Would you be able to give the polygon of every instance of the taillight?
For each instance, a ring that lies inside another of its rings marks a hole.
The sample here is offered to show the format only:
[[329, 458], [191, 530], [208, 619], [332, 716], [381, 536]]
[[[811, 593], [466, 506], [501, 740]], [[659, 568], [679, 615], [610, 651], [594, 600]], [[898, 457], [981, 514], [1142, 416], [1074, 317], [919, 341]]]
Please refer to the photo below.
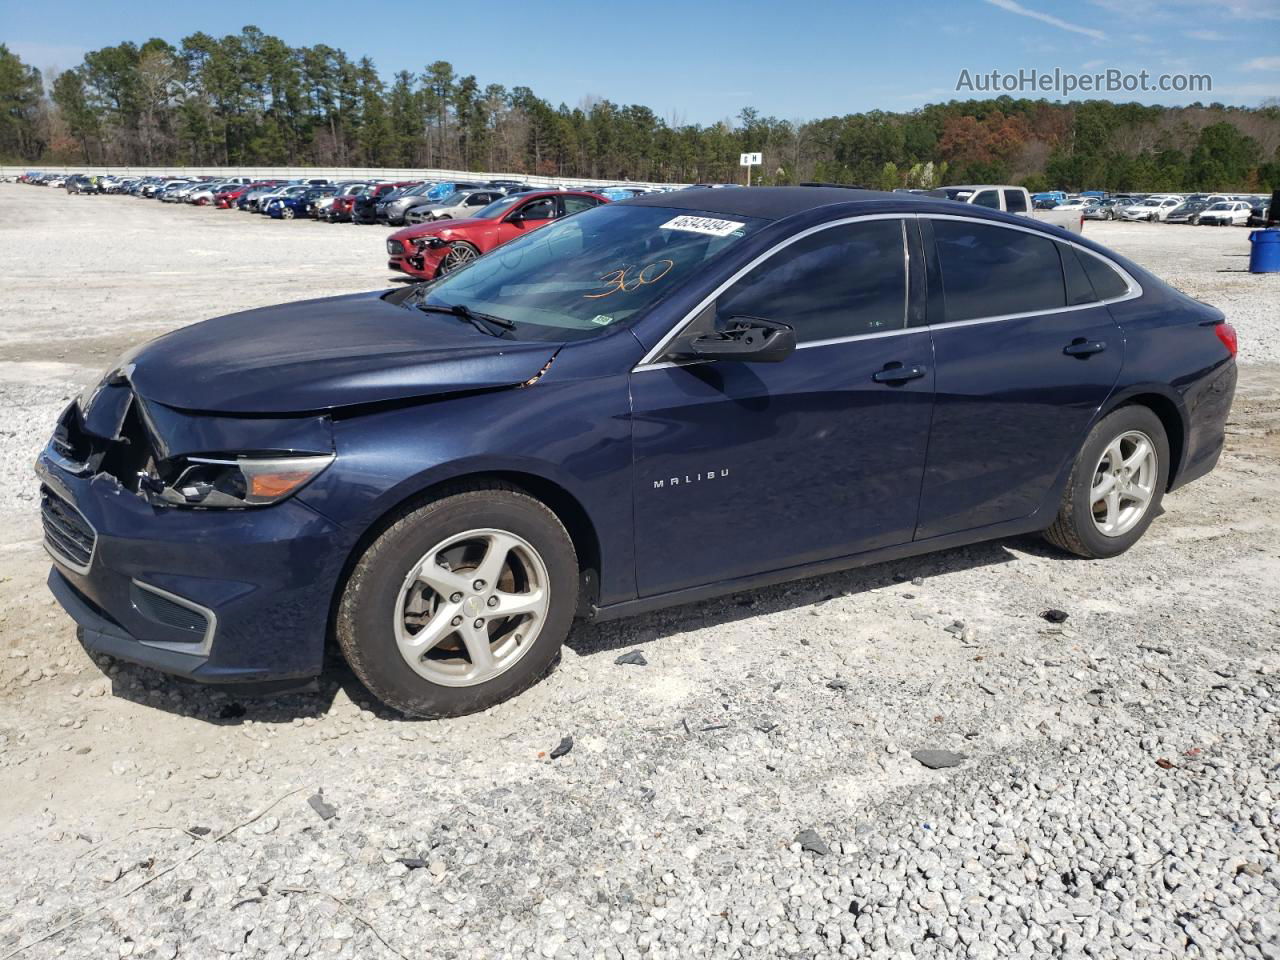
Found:
[[1218, 338], [1229, 351], [1230, 356], [1234, 358], [1237, 354], [1238, 346], [1238, 338], [1236, 330], [1230, 323], [1222, 322], [1214, 326], [1214, 330]]

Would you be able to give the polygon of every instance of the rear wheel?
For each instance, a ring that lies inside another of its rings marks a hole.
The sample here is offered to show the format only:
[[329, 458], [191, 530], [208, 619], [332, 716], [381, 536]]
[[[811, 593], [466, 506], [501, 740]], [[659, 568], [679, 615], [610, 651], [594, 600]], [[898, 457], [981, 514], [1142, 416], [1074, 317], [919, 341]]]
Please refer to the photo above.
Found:
[[1064, 491], [1057, 518], [1044, 535], [1051, 543], [1078, 555], [1094, 559], [1115, 556], [1130, 548], [1145, 532], [1159, 509], [1169, 476], [1169, 442], [1160, 419], [1148, 407], [1125, 406], [1108, 415], [1094, 427], [1078, 455]]
[[572, 542], [558, 518], [544, 504], [506, 485], [493, 484], [449, 495], [410, 512], [387, 529], [360, 558], [345, 587], [337, 618], [337, 638], [353, 671], [377, 698], [406, 714], [431, 717], [452, 716], [482, 710], [508, 699], [536, 682], [552, 664], [569, 630], [577, 603], [578, 566]]

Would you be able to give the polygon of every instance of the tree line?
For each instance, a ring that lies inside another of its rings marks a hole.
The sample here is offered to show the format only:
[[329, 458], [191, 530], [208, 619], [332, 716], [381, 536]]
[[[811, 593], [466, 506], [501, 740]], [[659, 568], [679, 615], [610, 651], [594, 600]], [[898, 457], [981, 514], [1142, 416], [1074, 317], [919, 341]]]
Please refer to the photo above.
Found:
[[175, 46], [159, 38], [89, 51], [79, 65], [45, 76], [0, 43], [0, 158], [9, 163], [204, 167], [248, 165], [403, 167], [485, 170], [556, 176], [671, 182], [729, 182], [741, 179], [739, 152], [761, 151], [765, 161], [754, 180], [765, 185], [815, 180], [879, 187], [929, 187], [945, 182], [1014, 182], [1038, 189], [1263, 190], [1280, 186], [1280, 100], [1253, 109], [1216, 104], [1173, 107], [1094, 101], [1064, 103], [1004, 97], [933, 104], [907, 112], [872, 111], [805, 121], [766, 117], [748, 106], [734, 119], [703, 125], [664, 119], [645, 106], [586, 96], [576, 106], [553, 105], [525, 86], [483, 85], [442, 59], [384, 80], [369, 57], [354, 58], [331, 46], [295, 47], [252, 26], [220, 38], [196, 32]]

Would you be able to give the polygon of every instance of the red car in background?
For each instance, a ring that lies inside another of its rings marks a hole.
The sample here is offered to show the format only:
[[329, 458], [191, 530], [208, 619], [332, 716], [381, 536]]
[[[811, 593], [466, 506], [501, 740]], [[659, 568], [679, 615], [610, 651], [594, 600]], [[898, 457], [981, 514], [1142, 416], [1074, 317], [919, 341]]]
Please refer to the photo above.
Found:
[[591, 192], [538, 191], [504, 197], [479, 210], [474, 217], [436, 221], [404, 228], [392, 234], [387, 240], [388, 268], [422, 279], [432, 279], [450, 271], [503, 244], [562, 217], [609, 202], [607, 198]]
[[242, 195], [250, 190], [282, 184], [284, 180], [266, 180], [233, 186], [214, 195], [214, 207], [221, 209], [227, 209], [235, 206], [236, 202]]

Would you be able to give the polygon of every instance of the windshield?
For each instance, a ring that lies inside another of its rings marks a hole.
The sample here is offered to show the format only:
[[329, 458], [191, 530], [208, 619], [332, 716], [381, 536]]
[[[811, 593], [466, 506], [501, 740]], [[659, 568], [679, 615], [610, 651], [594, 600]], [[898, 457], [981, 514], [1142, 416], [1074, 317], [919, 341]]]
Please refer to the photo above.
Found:
[[522, 195], [501, 198], [489, 204], [472, 215], [476, 218], [493, 218], [497, 217], [523, 199]]
[[462, 204], [469, 195], [469, 192], [459, 191], [453, 193], [442, 201], [443, 206], [456, 206]]
[[444, 307], [461, 304], [475, 312], [488, 313], [514, 322], [516, 339], [568, 340], [590, 337], [612, 325], [622, 323], [666, 297], [734, 244], [764, 226], [767, 220], [655, 207], [605, 205], [568, 217], [517, 240], [426, 286], [424, 303]]
[[1231, 204], [1227, 202], [1217, 202], [1207, 209], [1214, 210], [1226, 210], [1231, 209]]

